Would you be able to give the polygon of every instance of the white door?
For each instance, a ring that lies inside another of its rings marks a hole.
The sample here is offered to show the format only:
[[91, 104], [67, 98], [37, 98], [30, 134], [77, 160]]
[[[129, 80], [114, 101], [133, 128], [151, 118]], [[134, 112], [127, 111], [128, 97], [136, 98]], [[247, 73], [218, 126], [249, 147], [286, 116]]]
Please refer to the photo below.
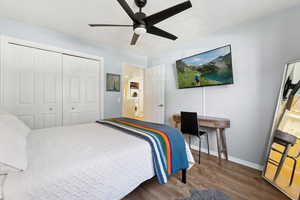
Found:
[[3, 105], [7, 110], [16, 115], [28, 125], [32, 129], [52, 127], [61, 125], [62, 112], [61, 105], [62, 105], [61, 100], [61, 54], [13, 44], [7, 44], [5, 47], [4, 65], [3, 76], [4, 80], [3, 89], [4, 100]]
[[157, 67], [146, 68], [145, 71], [145, 75], [144, 96], [144, 105], [145, 121], [153, 122], [158, 123], [164, 123], [165, 119], [165, 70], [164, 66], [155, 66]]
[[69, 125], [74, 124], [94, 122], [100, 119], [99, 92], [100, 85], [99, 76], [99, 61], [92, 60], [68, 55], [63, 55], [63, 125]]
[[35, 59], [37, 78], [36, 76], [37, 99], [37, 128], [46, 128], [60, 126], [62, 125], [62, 63], [62, 55], [58, 53], [48, 52], [50, 51], [37, 50]]

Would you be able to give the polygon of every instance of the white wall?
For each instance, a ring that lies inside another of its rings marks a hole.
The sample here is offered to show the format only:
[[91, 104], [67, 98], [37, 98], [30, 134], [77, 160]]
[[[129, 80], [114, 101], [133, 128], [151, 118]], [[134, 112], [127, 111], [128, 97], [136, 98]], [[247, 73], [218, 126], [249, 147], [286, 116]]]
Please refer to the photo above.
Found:
[[[182, 111], [196, 111], [200, 114], [230, 118], [232, 127], [227, 130], [227, 134], [229, 154], [233, 157], [257, 164], [261, 164], [265, 149], [266, 141], [269, 136], [270, 129], [284, 66], [289, 61], [296, 59], [300, 59], [300, 27], [298, 26], [300, 17], [300, 7], [299, 7], [266, 18], [251, 22], [224, 30], [210, 36], [204, 39], [182, 46], [180, 50], [155, 57], [148, 58], [148, 66], [152, 66], [161, 64], [165, 64], [167, 73], [166, 94], [166, 121], [170, 123], [172, 114]], [[175, 77], [175, 61], [178, 59], [222, 46], [230, 43], [232, 46], [234, 77], [234, 85], [211, 87], [205, 88], [205, 97], [202, 96], [203, 89], [199, 88], [189, 89], [177, 89]], [[211, 140], [215, 148], [215, 135], [211, 135]], [[205, 99], [205, 104], [204, 108], [201, 106]]]
[[[90, 54], [99, 56], [104, 57], [104, 73], [113, 73], [122, 74], [122, 66], [124, 63], [140, 65], [141, 66], [146, 66], [147, 62], [147, 57], [133, 54], [109, 47], [105, 46], [100, 46], [94, 45], [73, 37], [68, 36], [62, 33], [57, 32], [43, 28], [26, 24], [20, 23], [10, 20], [0, 18], [0, 34], [14, 37], [26, 40], [43, 44], [47, 44], [52, 46], [59, 47], [69, 50], [77, 51]], [[105, 102], [104, 117], [116, 117], [121, 116], [122, 110], [122, 96], [120, 92], [105, 92]]]

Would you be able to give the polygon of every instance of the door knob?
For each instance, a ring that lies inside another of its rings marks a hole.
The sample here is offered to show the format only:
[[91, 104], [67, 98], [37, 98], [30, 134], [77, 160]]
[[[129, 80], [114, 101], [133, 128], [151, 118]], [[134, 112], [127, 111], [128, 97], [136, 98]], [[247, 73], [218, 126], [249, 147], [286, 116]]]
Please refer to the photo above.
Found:
[[163, 106], [165, 105], [162, 104], [158, 105], [158, 107], [165, 107]]
[[50, 111], [54, 110], [52, 109], [54, 108], [49, 108]]
[[75, 110], [74, 106], [73, 108], [72, 106], [72, 110]]

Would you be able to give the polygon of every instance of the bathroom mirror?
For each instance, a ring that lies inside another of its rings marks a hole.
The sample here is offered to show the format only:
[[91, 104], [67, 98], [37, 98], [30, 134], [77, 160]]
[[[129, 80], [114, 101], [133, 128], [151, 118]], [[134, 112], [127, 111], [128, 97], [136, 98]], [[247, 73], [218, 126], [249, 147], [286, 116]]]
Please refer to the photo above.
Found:
[[280, 190], [293, 200], [300, 200], [299, 192], [300, 194], [300, 61], [287, 64], [284, 71], [281, 87], [276, 110], [274, 117], [268, 149], [265, 165], [263, 172], [263, 177], [269, 182]]

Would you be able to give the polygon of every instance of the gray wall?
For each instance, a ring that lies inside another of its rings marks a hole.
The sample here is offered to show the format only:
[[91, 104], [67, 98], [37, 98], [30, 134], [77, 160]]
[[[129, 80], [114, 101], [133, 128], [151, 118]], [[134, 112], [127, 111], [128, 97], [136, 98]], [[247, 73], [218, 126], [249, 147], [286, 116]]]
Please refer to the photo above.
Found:
[[[142, 66], [147, 66], [147, 57], [143, 56], [140, 56], [109, 47], [105, 46], [98, 46], [88, 43], [77, 38], [71, 37], [64, 34], [43, 28], [26, 24], [20, 23], [13, 21], [5, 19], [0, 19], [0, 34], [14, 37], [30, 41], [49, 45], [63, 48], [69, 50], [78, 51], [104, 57], [104, 69], [105, 73], [113, 73], [122, 74], [122, 67], [123, 63], [134, 64]], [[122, 96], [120, 92], [105, 92], [105, 99], [104, 106], [105, 104], [104, 115], [106, 117], [113, 117], [120, 116], [122, 111]]]
[[[180, 47], [179, 50], [155, 57], [148, 57], [148, 66], [153, 66], [161, 64], [165, 64], [167, 73], [166, 94], [166, 121], [171, 124], [171, 116], [175, 113], [182, 111], [196, 111], [200, 114], [206, 113], [207, 115], [230, 118], [232, 126], [227, 132], [228, 146], [230, 155], [236, 158], [258, 164], [262, 164], [262, 159], [264, 154], [266, 141], [269, 136], [269, 132], [271, 125], [281, 81], [284, 65], [289, 61], [300, 58], [300, 28], [298, 25], [300, 17], [300, 8], [298, 7], [276, 15], [230, 28], [226, 30], [221, 31], [206, 38]], [[174, 68], [175, 60], [218, 47], [222, 46], [227, 44], [232, 44], [234, 76], [235, 85], [213, 87], [188, 89], [177, 89], [175, 72]], [[215, 135], [211, 135], [211, 140], [215, 148]], [[205, 90], [205, 96], [203, 96], [203, 90]]]

